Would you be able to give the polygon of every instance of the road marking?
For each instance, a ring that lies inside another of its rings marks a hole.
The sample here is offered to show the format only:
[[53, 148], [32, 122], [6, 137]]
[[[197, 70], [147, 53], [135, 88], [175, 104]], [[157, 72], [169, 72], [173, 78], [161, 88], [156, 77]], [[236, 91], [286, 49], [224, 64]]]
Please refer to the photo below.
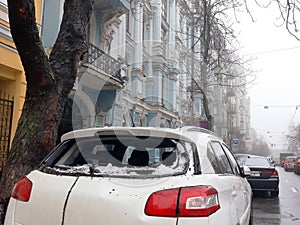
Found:
[[292, 191], [296, 193], [299, 191], [294, 187], [291, 187]]

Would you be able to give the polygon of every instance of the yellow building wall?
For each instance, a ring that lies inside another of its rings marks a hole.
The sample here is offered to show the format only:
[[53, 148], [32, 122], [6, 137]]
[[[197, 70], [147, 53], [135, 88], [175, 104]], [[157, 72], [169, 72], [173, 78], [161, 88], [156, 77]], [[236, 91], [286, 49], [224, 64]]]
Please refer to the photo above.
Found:
[[[23, 67], [16, 49], [9, 32], [9, 25], [8, 16], [7, 5], [0, 3], [0, 15], [1, 13], [0, 20], [0, 91], [2, 94], [0, 98], [2, 98], [4, 93], [8, 96], [13, 97], [14, 101], [13, 115], [11, 135], [11, 142], [12, 140], [17, 128], [18, 120], [21, 114], [23, 105], [25, 100], [26, 90], [26, 79]], [[35, 0], [36, 16], [38, 28], [41, 29], [42, 13], [43, 0]]]

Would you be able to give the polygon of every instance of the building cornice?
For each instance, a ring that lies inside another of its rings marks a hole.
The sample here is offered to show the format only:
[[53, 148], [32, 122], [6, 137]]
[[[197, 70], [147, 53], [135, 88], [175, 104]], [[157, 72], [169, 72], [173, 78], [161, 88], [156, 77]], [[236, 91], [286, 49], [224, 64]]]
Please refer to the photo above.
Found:
[[12, 42], [13, 42], [13, 40], [10, 32], [10, 28], [2, 24], [0, 24], [0, 36]]
[[2, 42], [0, 42], [0, 47], [6, 48], [7, 49], [16, 53], [18, 53], [16, 49], [13, 47]]

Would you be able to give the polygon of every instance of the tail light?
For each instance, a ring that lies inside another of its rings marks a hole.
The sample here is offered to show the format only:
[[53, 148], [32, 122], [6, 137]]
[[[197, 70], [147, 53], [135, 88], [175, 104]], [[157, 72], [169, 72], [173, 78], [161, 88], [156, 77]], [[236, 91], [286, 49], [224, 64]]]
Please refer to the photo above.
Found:
[[15, 185], [12, 192], [12, 197], [18, 200], [26, 202], [29, 201], [31, 193], [32, 186], [32, 182], [26, 177], [24, 177], [20, 179]]
[[151, 195], [148, 199], [145, 208], [145, 214], [151, 216], [176, 217], [206, 217], [212, 214], [217, 211], [220, 207], [218, 199], [218, 193], [214, 187], [208, 186], [196, 186], [194, 187], [186, 187], [173, 189], [169, 189], [156, 192]]
[[296, 161], [299, 163], [300, 163], [300, 158]]
[[278, 177], [279, 176], [277, 171], [275, 169], [271, 177]]

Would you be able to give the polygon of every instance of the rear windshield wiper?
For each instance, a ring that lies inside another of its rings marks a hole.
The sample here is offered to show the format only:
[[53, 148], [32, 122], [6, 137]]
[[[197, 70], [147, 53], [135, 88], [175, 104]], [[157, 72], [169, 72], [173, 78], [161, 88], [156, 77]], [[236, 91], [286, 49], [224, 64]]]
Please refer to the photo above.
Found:
[[98, 173], [100, 173], [99, 169], [96, 168], [95, 165], [89, 164], [83, 164], [85, 165], [77, 166], [61, 165], [57, 165], [52, 169], [57, 170], [63, 170], [65, 171], [60, 171], [58, 172], [65, 173], [66, 173], [74, 175], [80, 175], [99, 176], [103, 176]]

